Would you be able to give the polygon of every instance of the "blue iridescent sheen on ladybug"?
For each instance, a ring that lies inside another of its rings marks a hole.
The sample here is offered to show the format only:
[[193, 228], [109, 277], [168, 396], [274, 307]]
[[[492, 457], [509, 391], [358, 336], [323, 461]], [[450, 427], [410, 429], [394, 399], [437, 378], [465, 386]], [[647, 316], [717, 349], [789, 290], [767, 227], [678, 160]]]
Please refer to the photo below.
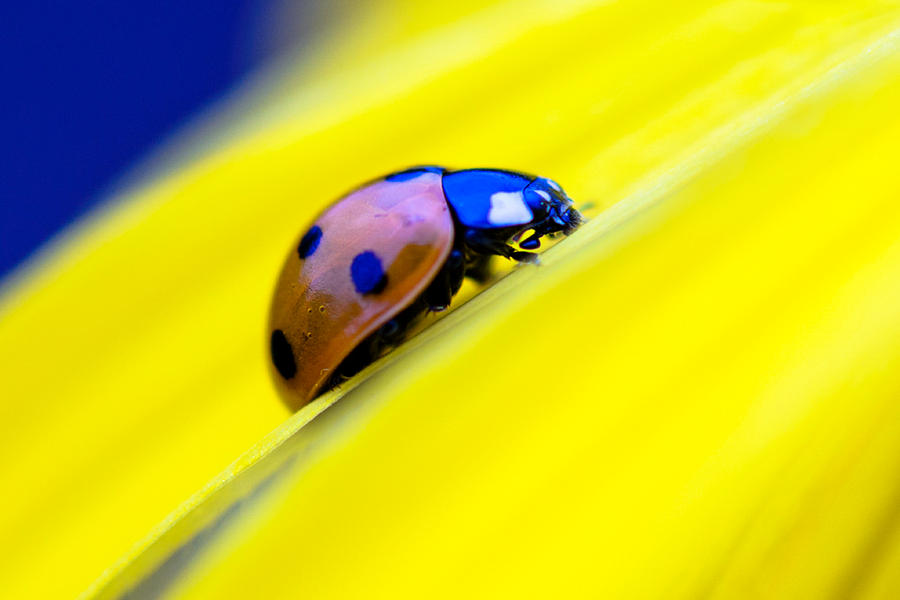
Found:
[[356, 372], [405, 339], [413, 323], [427, 312], [446, 310], [466, 277], [484, 283], [490, 276], [490, 258], [500, 256], [521, 262], [536, 262], [542, 236], [570, 235], [582, 222], [582, 217], [559, 184], [552, 180], [513, 171], [494, 169], [470, 169], [454, 171], [434, 166], [421, 166], [390, 174], [353, 191], [330, 206], [302, 234], [282, 269], [270, 314], [270, 335], [272, 359], [280, 386], [288, 392], [288, 404], [296, 409], [324, 390]]
[[[517, 252], [508, 245], [520, 233], [530, 230], [534, 233], [518, 244], [522, 249], [534, 250], [540, 247], [540, 239], [543, 235], [558, 233], [570, 234], [582, 222], [582, 218], [560, 185], [553, 180], [512, 171], [493, 169], [472, 169], [451, 171], [438, 167], [418, 167], [385, 177], [387, 181], [413, 176], [424, 171], [442, 173], [442, 185], [445, 198], [452, 209], [456, 224], [474, 253], [481, 251], [526, 261], [534, 259], [534, 255]], [[490, 240], [485, 248], [485, 240]]]

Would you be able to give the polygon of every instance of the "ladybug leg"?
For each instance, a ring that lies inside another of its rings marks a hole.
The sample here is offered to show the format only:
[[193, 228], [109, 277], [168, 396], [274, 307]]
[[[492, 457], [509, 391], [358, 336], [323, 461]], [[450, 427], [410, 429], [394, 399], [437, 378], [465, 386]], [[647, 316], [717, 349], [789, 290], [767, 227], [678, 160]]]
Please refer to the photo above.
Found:
[[487, 230], [469, 229], [465, 233], [464, 238], [467, 249], [476, 254], [497, 255], [512, 259], [521, 262], [537, 263], [539, 259], [537, 254], [530, 252], [518, 251], [507, 243], [512, 234], [505, 229], [498, 230], [494, 233]]
[[431, 312], [439, 312], [445, 310], [450, 304], [452, 298], [459, 290], [466, 273], [466, 267], [463, 250], [455, 247], [450, 253], [442, 269], [422, 295], [422, 298]]
[[384, 354], [389, 349], [398, 345], [406, 339], [409, 329], [425, 312], [428, 307], [421, 297], [411, 305], [402, 311], [361, 342], [341, 363], [337, 368], [326, 389], [337, 385], [350, 378]]
[[405, 340], [412, 325], [422, 317], [428, 307], [420, 296], [409, 306], [383, 325], [370, 337], [372, 344], [371, 350], [372, 354], [371, 360], [376, 359], [388, 349], [399, 344]]
[[377, 358], [378, 354], [377, 332], [364, 340], [355, 348], [351, 352], [340, 364], [336, 369], [327, 386], [329, 388], [339, 384], [348, 379], [360, 371]]
[[480, 284], [486, 283], [490, 278], [492, 274], [490, 266], [492, 255], [486, 254], [478, 254], [470, 260], [466, 267], [465, 276]]

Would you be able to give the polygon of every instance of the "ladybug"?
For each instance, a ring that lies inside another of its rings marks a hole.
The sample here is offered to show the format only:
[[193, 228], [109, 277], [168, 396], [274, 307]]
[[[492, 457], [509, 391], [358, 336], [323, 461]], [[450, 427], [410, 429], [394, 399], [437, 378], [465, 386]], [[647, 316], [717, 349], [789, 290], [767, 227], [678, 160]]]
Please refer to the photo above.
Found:
[[413, 324], [428, 311], [446, 310], [466, 276], [483, 283], [490, 275], [489, 260], [496, 255], [522, 262], [536, 262], [542, 236], [573, 233], [583, 219], [559, 184], [549, 179], [511, 171], [481, 168], [454, 171], [425, 165], [390, 174], [351, 192], [326, 209], [303, 235], [286, 260], [278, 280], [270, 312], [269, 331], [271, 359], [275, 377], [290, 407], [295, 410], [336, 384], [354, 374], [404, 339]]

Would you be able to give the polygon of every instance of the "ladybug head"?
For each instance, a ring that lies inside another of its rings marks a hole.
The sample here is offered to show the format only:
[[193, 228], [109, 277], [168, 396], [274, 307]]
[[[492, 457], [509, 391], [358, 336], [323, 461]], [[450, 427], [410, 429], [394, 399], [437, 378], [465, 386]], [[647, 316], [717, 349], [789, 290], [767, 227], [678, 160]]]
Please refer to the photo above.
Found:
[[566, 195], [561, 186], [551, 179], [541, 177], [537, 177], [525, 188], [524, 193], [525, 200], [534, 215], [533, 227], [544, 234], [562, 233], [569, 236], [583, 221], [582, 215], [574, 208], [572, 200]]

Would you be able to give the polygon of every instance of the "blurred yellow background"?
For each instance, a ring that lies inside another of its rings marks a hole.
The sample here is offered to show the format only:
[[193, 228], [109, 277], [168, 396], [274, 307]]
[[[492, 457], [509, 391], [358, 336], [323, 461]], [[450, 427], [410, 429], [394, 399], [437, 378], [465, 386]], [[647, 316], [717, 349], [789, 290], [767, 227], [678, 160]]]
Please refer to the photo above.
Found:
[[[110, 201], [5, 287], [0, 308], [0, 385], [4, 492], [0, 507], [0, 579], [9, 598], [44, 597], [174, 597], [409, 597], [896, 598], [900, 593], [900, 170], [896, 169], [900, 139], [900, 11], [892, 1], [579, 2], [558, 0], [481, 3], [376, 2], [346, 9], [301, 57], [278, 64], [254, 82], [228, 116], [161, 171]], [[578, 201], [597, 205], [587, 226], [545, 254], [542, 266], [517, 269], [358, 378], [289, 418], [268, 379], [264, 321], [274, 278], [293, 238], [323, 206], [362, 180], [417, 163], [515, 168], [555, 178]]]

